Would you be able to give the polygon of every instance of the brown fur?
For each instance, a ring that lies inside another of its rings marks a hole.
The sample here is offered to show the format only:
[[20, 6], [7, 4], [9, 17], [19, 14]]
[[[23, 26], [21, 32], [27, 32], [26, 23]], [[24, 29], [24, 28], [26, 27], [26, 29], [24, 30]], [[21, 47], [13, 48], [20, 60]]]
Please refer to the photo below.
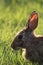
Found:
[[24, 29], [17, 35], [16, 36], [14, 40], [11, 45], [12, 48], [16, 50], [17, 48], [17, 50], [21, 48], [24, 48], [25, 50], [25, 55], [26, 59], [28, 59], [33, 62], [41, 62], [42, 64], [43, 60], [43, 36], [38, 36], [40, 37], [35, 36], [33, 32], [36, 27], [37, 27], [38, 23], [38, 15], [35, 11], [33, 12], [32, 13], [28, 21], [27, 20], [27, 25], [25, 29]]

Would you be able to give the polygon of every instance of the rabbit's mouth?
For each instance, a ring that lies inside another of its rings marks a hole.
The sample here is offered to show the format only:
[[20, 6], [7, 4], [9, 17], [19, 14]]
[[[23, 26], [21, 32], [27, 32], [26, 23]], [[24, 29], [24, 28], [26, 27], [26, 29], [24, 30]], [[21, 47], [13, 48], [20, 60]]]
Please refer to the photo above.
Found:
[[11, 48], [15, 50], [18, 50], [22, 47], [15, 47], [12, 45], [11, 44]]
[[19, 47], [15, 48], [13, 49], [15, 50], [19, 50], [21, 48]]

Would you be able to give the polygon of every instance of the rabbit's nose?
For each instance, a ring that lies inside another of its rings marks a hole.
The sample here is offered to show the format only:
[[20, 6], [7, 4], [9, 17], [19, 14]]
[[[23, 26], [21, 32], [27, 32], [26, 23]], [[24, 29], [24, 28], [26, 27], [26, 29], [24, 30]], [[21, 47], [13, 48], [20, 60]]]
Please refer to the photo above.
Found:
[[16, 50], [16, 48], [14, 44], [11, 44], [11, 48]]
[[15, 49], [14, 48], [14, 45], [12, 44], [11, 43], [11, 48]]

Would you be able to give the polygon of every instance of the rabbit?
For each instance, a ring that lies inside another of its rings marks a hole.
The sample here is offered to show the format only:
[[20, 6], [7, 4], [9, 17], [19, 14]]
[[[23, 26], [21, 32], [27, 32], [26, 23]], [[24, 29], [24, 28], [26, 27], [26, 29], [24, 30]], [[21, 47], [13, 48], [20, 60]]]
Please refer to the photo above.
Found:
[[26, 59], [28, 59], [33, 62], [39, 62], [40, 63], [41, 61], [42, 65], [43, 65], [43, 36], [37, 36], [34, 34], [34, 30], [37, 28], [38, 24], [38, 13], [35, 11], [33, 11], [30, 16], [26, 23], [26, 24], [25, 28], [16, 35], [14, 40], [13, 41], [11, 45], [12, 48], [16, 50], [19, 50], [20, 48], [25, 49], [25, 52], [23, 51]]

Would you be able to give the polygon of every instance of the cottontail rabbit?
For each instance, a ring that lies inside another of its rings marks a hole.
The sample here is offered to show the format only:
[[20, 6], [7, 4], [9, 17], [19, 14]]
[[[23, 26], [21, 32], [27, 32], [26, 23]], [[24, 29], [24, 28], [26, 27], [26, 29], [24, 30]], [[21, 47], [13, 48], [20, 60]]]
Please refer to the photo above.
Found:
[[12, 48], [16, 50], [16, 49], [25, 48], [26, 50], [26, 52], [25, 57], [31, 61], [33, 61], [38, 62], [36, 61], [40, 62], [43, 62], [43, 36], [38, 36], [40, 37], [35, 36], [33, 32], [36, 27], [37, 27], [38, 23], [38, 14], [34, 11], [35, 12], [31, 12], [33, 13], [31, 14], [29, 19], [28, 20], [25, 28], [20, 32], [19, 32], [18, 36], [17, 34], [11, 45]]

